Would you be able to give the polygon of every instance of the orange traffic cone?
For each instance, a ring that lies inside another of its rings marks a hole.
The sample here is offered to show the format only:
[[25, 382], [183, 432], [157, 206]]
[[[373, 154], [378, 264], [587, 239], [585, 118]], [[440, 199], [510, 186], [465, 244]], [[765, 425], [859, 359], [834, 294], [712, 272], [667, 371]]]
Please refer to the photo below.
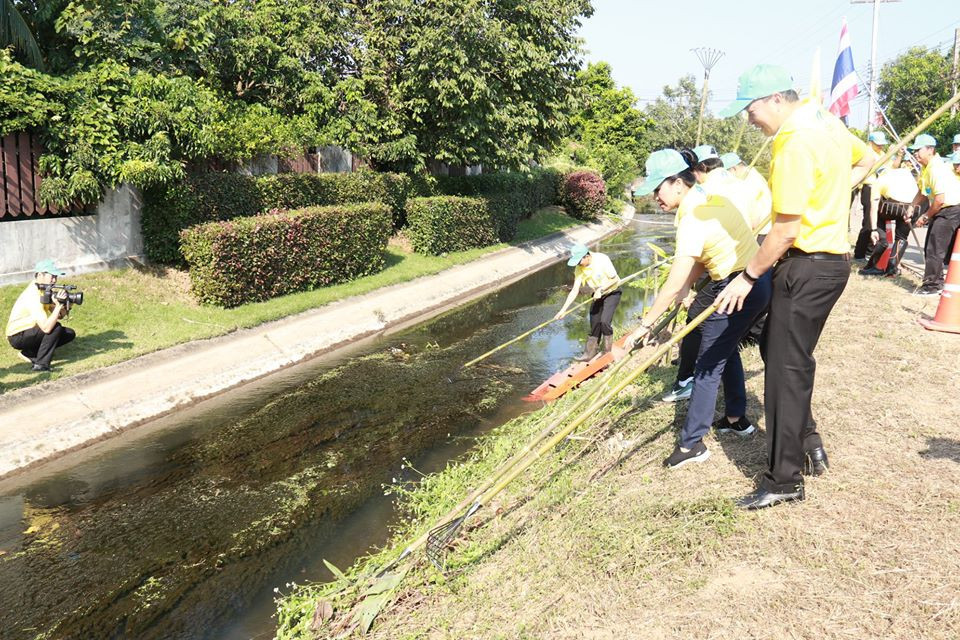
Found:
[[887, 268], [892, 251], [894, 247], [894, 241], [895, 221], [891, 220], [887, 220], [886, 225], [886, 231], [887, 247], [876, 263], [876, 268], [880, 270], [885, 271]]
[[933, 319], [922, 317], [918, 320], [922, 326], [929, 330], [960, 333], [960, 245], [956, 244], [960, 235], [960, 230], [955, 238], [955, 247], [951, 257], [946, 278], [936, 313]]

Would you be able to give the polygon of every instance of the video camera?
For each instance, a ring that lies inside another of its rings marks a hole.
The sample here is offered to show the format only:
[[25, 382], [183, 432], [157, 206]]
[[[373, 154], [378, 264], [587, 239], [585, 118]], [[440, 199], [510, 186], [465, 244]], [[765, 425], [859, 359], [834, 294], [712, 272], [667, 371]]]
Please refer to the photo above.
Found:
[[57, 291], [62, 290], [68, 293], [63, 303], [68, 313], [72, 305], [82, 305], [83, 301], [83, 293], [77, 290], [76, 285], [38, 284], [37, 286], [41, 291], [41, 303], [45, 305], [54, 304], [56, 300]]

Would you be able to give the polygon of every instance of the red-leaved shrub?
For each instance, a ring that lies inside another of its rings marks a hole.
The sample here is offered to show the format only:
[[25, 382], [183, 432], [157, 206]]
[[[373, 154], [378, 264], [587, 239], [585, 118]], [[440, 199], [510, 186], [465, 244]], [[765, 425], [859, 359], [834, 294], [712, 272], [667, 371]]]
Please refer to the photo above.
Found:
[[606, 201], [606, 186], [602, 177], [594, 172], [586, 171], [576, 171], [569, 174], [564, 181], [562, 201], [569, 215], [579, 219], [591, 219], [596, 217], [604, 208]]

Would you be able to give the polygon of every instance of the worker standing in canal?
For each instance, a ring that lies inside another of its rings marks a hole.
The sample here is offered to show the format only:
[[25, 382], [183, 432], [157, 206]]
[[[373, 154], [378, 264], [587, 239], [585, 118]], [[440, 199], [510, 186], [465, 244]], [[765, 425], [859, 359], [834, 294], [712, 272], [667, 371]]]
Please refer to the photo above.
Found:
[[[650, 308], [643, 316], [640, 327], [625, 338], [628, 345], [634, 345], [647, 336], [654, 322], [673, 304], [680, 304], [695, 281], [706, 272], [710, 280], [705, 289], [718, 292], [739, 275], [758, 249], [755, 237], [744, 215], [730, 198], [715, 193], [691, 208], [687, 198], [696, 198], [696, 176], [680, 153], [672, 149], [664, 149], [651, 154], [646, 163], [646, 178], [640, 189], [641, 196], [652, 193], [663, 211], [678, 210], [675, 257], [665, 284]], [[713, 422], [716, 398], [721, 380], [724, 386], [725, 414], [714, 425], [718, 431], [748, 436], [756, 430], [746, 414], [746, 391], [738, 344], [770, 299], [770, 276], [750, 280], [756, 284], [742, 306], [730, 313], [713, 313], [699, 326], [701, 334], [688, 413], [675, 449], [663, 463], [670, 469], [705, 460], [711, 455], [703, 441]]]
[[717, 298], [719, 312], [733, 312], [746, 306], [759, 278], [772, 274], [772, 297], [760, 349], [765, 361], [764, 399], [769, 464], [756, 490], [739, 501], [739, 507], [758, 509], [805, 498], [803, 474], [819, 475], [827, 469], [826, 453], [811, 410], [816, 364], [813, 353], [829, 314], [845, 288], [850, 273], [849, 214], [851, 186], [865, 177], [876, 157], [863, 141], [852, 135], [840, 120], [812, 99], [800, 101], [788, 71], [775, 65], [757, 65], [740, 76], [736, 100], [720, 114], [728, 118], [746, 109], [751, 124], [773, 138], [770, 183], [773, 202], [773, 225], [759, 250]]
[[594, 300], [590, 308], [590, 331], [584, 354], [576, 359], [583, 362], [591, 360], [596, 356], [602, 343], [603, 351], [607, 352], [612, 349], [613, 334], [612, 319], [621, 298], [620, 279], [612, 262], [607, 255], [597, 252], [591, 252], [587, 246], [580, 244], [570, 247], [570, 257], [567, 264], [574, 267], [575, 280], [570, 292], [554, 319], [559, 319], [578, 296], [581, 288], [584, 284], [593, 289], [592, 295]]

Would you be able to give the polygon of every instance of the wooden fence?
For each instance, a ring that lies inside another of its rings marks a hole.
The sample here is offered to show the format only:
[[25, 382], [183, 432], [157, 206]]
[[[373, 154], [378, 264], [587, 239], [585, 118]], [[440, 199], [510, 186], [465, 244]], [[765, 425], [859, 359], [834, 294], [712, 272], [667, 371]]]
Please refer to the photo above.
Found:
[[58, 216], [86, 211], [82, 205], [74, 205], [67, 207], [48, 206], [40, 203], [37, 196], [42, 180], [38, 168], [38, 159], [43, 152], [35, 136], [26, 132], [7, 134], [0, 139], [0, 220], [35, 218], [54, 215]]

